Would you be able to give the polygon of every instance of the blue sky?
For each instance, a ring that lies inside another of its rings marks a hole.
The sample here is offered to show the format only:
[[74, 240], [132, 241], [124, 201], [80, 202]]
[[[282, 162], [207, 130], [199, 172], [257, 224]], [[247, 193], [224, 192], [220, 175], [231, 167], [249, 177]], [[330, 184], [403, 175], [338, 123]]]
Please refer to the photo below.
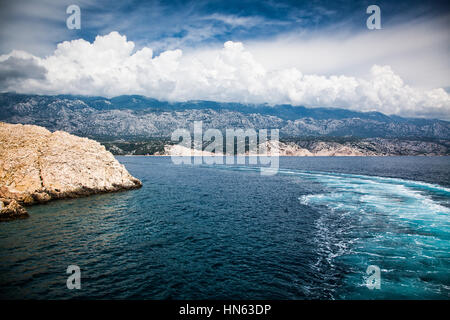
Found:
[[[124, 0], [120, 1], [68, 0], [51, 1], [47, 0], [34, 1], [24, 0], [1, 0], [0, 24], [2, 30], [0, 36], [0, 53], [6, 53], [14, 49], [22, 49], [38, 55], [50, 54], [58, 42], [80, 38], [91, 41], [98, 35], [116, 31], [125, 35], [140, 46], [153, 45], [157, 51], [179, 47], [191, 47], [221, 43], [229, 40], [242, 41], [273, 38], [281, 34], [294, 32], [303, 33], [325, 30], [334, 27], [350, 32], [364, 31], [367, 15], [365, 11], [369, 4], [376, 4], [381, 7], [383, 28], [388, 28], [395, 25], [419, 18], [433, 19], [448, 16], [450, 9], [449, 1], [338, 1], [266, 1], [262, 0], [194, 1], [150, 1]], [[67, 30], [65, 23], [67, 16], [65, 10], [69, 4], [78, 4], [82, 12], [82, 30]]]
[[[448, 1], [247, 1], [167, 1], [42, 0], [36, 1], [20, 0], [10, 1], [0, 0], [0, 91], [12, 90], [20, 92], [96, 94], [110, 96], [110, 88], [119, 93], [138, 93], [168, 100], [213, 99], [228, 101], [302, 104], [313, 107], [319, 104], [408, 115], [449, 118], [450, 98], [444, 92], [450, 92], [450, 5]], [[124, 53], [111, 68], [90, 65], [105, 49], [105, 42], [109, 49]], [[382, 30], [368, 30], [366, 26], [366, 7], [376, 3], [381, 9]], [[69, 30], [66, 26], [66, 7], [76, 3], [81, 9], [81, 30]], [[135, 88], [121, 86], [105, 78], [111, 74], [128, 78], [136, 84]], [[281, 89], [270, 80], [277, 77], [286, 85]], [[142, 70], [153, 73], [153, 77], [141, 76]], [[188, 81], [198, 84], [196, 88], [187, 88]], [[66, 43], [64, 50], [54, 51], [61, 43]], [[66, 71], [58, 73], [64, 64], [71, 65]], [[98, 45], [94, 45], [97, 37], [105, 37]], [[147, 53], [131, 57], [142, 49]], [[124, 74], [122, 68], [125, 64], [130, 72]], [[69, 41], [83, 39], [83, 44]], [[253, 70], [241, 72], [250, 65]], [[92, 81], [92, 86], [85, 86], [86, 81]], [[80, 70], [93, 69], [90, 74]], [[410, 102], [411, 92], [417, 93]], [[297, 83], [290, 89], [291, 81]], [[247, 82], [245, 90], [240, 87]], [[272, 92], [266, 95], [257, 93]]]

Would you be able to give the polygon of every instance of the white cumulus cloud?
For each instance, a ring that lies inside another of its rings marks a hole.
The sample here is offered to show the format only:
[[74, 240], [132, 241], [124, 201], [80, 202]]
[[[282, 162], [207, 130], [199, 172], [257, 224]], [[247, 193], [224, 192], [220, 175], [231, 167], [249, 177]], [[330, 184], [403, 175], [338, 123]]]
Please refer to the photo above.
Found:
[[[235, 102], [303, 105], [309, 107], [340, 107], [363, 111], [379, 111], [384, 113], [411, 116], [437, 117], [446, 119], [450, 118], [450, 95], [441, 88], [430, 90], [421, 90], [410, 87], [388, 66], [373, 65], [367, 77], [356, 77], [341, 75], [326, 76], [311, 74], [304, 74], [296, 68], [269, 69], [255, 59], [242, 43], [227, 41], [221, 50], [198, 55], [183, 55], [182, 50], [168, 50], [155, 57], [151, 48], [145, 47], [136, 51], [135, 44], [116, 32], [112, 32], [104, 36], [97, 36], [93, 43], [81, 39], [59, 43], [53, 55], [43, 58], [37, 57], [22, 51], [16, 51], [0, 56], [0, 90], [44, 94], [70, 94], [97, 95], [110, 97], [125, 94], [139, 94], [163, 100], [177, 101], [196, 100], [209, 100]], [[30, 73], [28, 77], [23, 67], [13, 80], [11, 69], [21, 64], [28, 68]]]

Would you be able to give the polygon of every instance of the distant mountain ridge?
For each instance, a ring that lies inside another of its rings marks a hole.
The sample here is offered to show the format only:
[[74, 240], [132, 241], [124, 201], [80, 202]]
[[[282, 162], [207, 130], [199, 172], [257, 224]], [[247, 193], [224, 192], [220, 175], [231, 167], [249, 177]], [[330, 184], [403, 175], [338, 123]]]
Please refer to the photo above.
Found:
[[193, 101], [172, 103], [134, 95], [111, 98], [64, 95], [51, 96], [8, 93], [0, 93], [0, 120], [11, 123], [33, 124], [45, 127], [50, 130], [61, 130], [82, 136], [110, 138], [128, 138], [169, 137], [176, 128], [192, 129], [193, 121], [203, 121], [204, 128], [216, 128], [222, 130], [229, 128], [280, 129], [280, 136], [299, 137], [322, 137], [391, 138], [436, 139], [450, 139], [450, 121], [431, 119], [405, 118], [397, 116], [390, 116], [377, 112], [360, 112], [343, 109], [321, 108], [309, 108], [286, 105], [275, 106], [235, 103], [225, 103], [206, 101]]

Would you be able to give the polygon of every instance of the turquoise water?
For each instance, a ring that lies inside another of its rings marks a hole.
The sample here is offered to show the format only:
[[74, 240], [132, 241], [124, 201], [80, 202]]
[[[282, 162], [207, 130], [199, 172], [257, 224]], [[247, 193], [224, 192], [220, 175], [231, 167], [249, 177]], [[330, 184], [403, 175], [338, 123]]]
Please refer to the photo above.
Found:
[[[168, 157], [117, 157], [131, 173], [143, 181], [143, 188], [127, 192], [92, 196], [88, 198], [58, 201], [30, 208], [31, 218], [0, 224], [0, 298], [53, 299], [88, 298], [169, 299], [387, 299], [448, 299], [450, 295], [450, 164], [449, 157], [281, 158], [279, 174], [272, 176], [262, 176], [256, 166], [208, 166], [174, 165]], [[67, 290], [66, 285], [66, 267], [73, 263], [82, 269], [82, 290]], [[366, 269], [370, 264], [380, 267], [381, 288], [370, 290], [366, 285]]]

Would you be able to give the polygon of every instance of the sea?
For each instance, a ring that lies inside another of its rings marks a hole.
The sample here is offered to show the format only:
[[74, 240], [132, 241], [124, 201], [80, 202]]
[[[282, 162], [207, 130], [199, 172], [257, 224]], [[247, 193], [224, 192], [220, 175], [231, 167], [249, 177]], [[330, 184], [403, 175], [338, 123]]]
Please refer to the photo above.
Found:
[[[52, 202], [28, 208], [31, 218], [0, 223], [0, 299], [328, 299], [450, 299], [450, 157], [281, 157], [278, 173], [264, 176], [258, 165], [208, 165], [174, 164], [171, 157], [124, 156], [117, 158], [132, 174], [144, 183], [141, 189]], [[67, 272], [69, 266], [79, 266], [80, 289], [69, 289], [67, 283], [72, 274]]]

